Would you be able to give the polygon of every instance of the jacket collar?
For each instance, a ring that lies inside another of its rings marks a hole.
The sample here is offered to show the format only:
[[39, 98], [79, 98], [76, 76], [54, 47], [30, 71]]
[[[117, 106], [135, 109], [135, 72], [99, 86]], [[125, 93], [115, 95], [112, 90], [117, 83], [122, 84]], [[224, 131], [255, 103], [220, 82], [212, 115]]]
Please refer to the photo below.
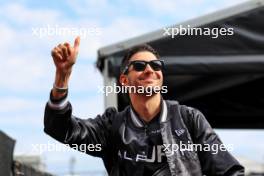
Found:
[[[167, 105], [165, 101], [166, 100], [161, 99], [161, 110], [160, 119], [160, 123], [165, 122], [167, 120], [168, 112]], [[130, 111], [130, 116], [132, 120], [132, 121], [136, 127], [144, 127], [144, 125], [142, 121], [141, 119], [140, 121], [140, 117], [138, 117], [136, 113], [134, 111], [132, 106], [131, 104]]]

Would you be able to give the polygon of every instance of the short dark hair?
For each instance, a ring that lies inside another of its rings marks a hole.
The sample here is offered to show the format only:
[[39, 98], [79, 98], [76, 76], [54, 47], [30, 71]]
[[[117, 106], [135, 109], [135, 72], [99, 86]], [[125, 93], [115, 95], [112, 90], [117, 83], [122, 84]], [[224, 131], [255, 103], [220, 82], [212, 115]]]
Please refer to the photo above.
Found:
[[146, 51], [150, 52], [155, 55], [157, 59], [160, 59], [160, 57], [158, 53], [154, 48], [147, 44], [140, 44], [142, 45], [138, 45], [131, 48], [127, 50], [122, 60], [120, 70], [120, 74], [123, 73], [123, 72], [125, 68], [128, 64], [131, 57], [135, 54], [139, 52]]

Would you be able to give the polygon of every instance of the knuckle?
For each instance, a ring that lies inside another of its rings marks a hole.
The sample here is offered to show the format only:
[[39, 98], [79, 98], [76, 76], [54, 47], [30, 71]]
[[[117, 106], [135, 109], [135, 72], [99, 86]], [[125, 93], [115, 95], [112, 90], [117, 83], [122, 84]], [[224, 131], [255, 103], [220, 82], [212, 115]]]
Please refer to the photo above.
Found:
[[63, 51], [66, 51], [67, 48], [64, 46], [62, 48]]
[[52, 55], [56, 54], [56, 50], [54, 48], [51, 52]]

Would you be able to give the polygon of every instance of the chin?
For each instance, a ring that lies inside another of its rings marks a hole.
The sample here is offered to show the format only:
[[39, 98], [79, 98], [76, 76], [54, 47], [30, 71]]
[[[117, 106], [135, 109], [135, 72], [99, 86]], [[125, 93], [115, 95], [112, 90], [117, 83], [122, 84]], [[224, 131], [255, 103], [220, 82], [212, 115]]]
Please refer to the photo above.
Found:
[[145, 87], [151, 87], [158, 86], [158, 85], [151, 83], [147, 83], [143, 84], [139, 84], [138, 86], [147, 88]]
[[139, 82], [139, 85], [146, 87], [147, 86], [158, 86], [157, 83], [158, 82], [152, 81], [141, 81], [143, 82]]

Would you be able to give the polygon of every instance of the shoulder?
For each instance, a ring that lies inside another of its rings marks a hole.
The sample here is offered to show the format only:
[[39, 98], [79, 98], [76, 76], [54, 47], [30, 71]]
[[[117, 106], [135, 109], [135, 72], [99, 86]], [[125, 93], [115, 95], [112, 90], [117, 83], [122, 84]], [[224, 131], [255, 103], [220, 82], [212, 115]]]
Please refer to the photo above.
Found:
[[103, 114], [103, 115], [110, 116], [116, 115], [118, 112], [118, 110], [114, 107], [109, 107], [107, 108], [106, 108]]
[[179, 108], [179, 110], [181, 114], [183, 117], [184, 118], [188, 118], [195, 119], [201, 117], [199, 116], [203, 116], [203, 113], [199, 110], [196, 108], [182, 104], [181, 105], [178, 101], [174, 100], [165, 100], [167, 104], [169, 107], [170, 108]]

